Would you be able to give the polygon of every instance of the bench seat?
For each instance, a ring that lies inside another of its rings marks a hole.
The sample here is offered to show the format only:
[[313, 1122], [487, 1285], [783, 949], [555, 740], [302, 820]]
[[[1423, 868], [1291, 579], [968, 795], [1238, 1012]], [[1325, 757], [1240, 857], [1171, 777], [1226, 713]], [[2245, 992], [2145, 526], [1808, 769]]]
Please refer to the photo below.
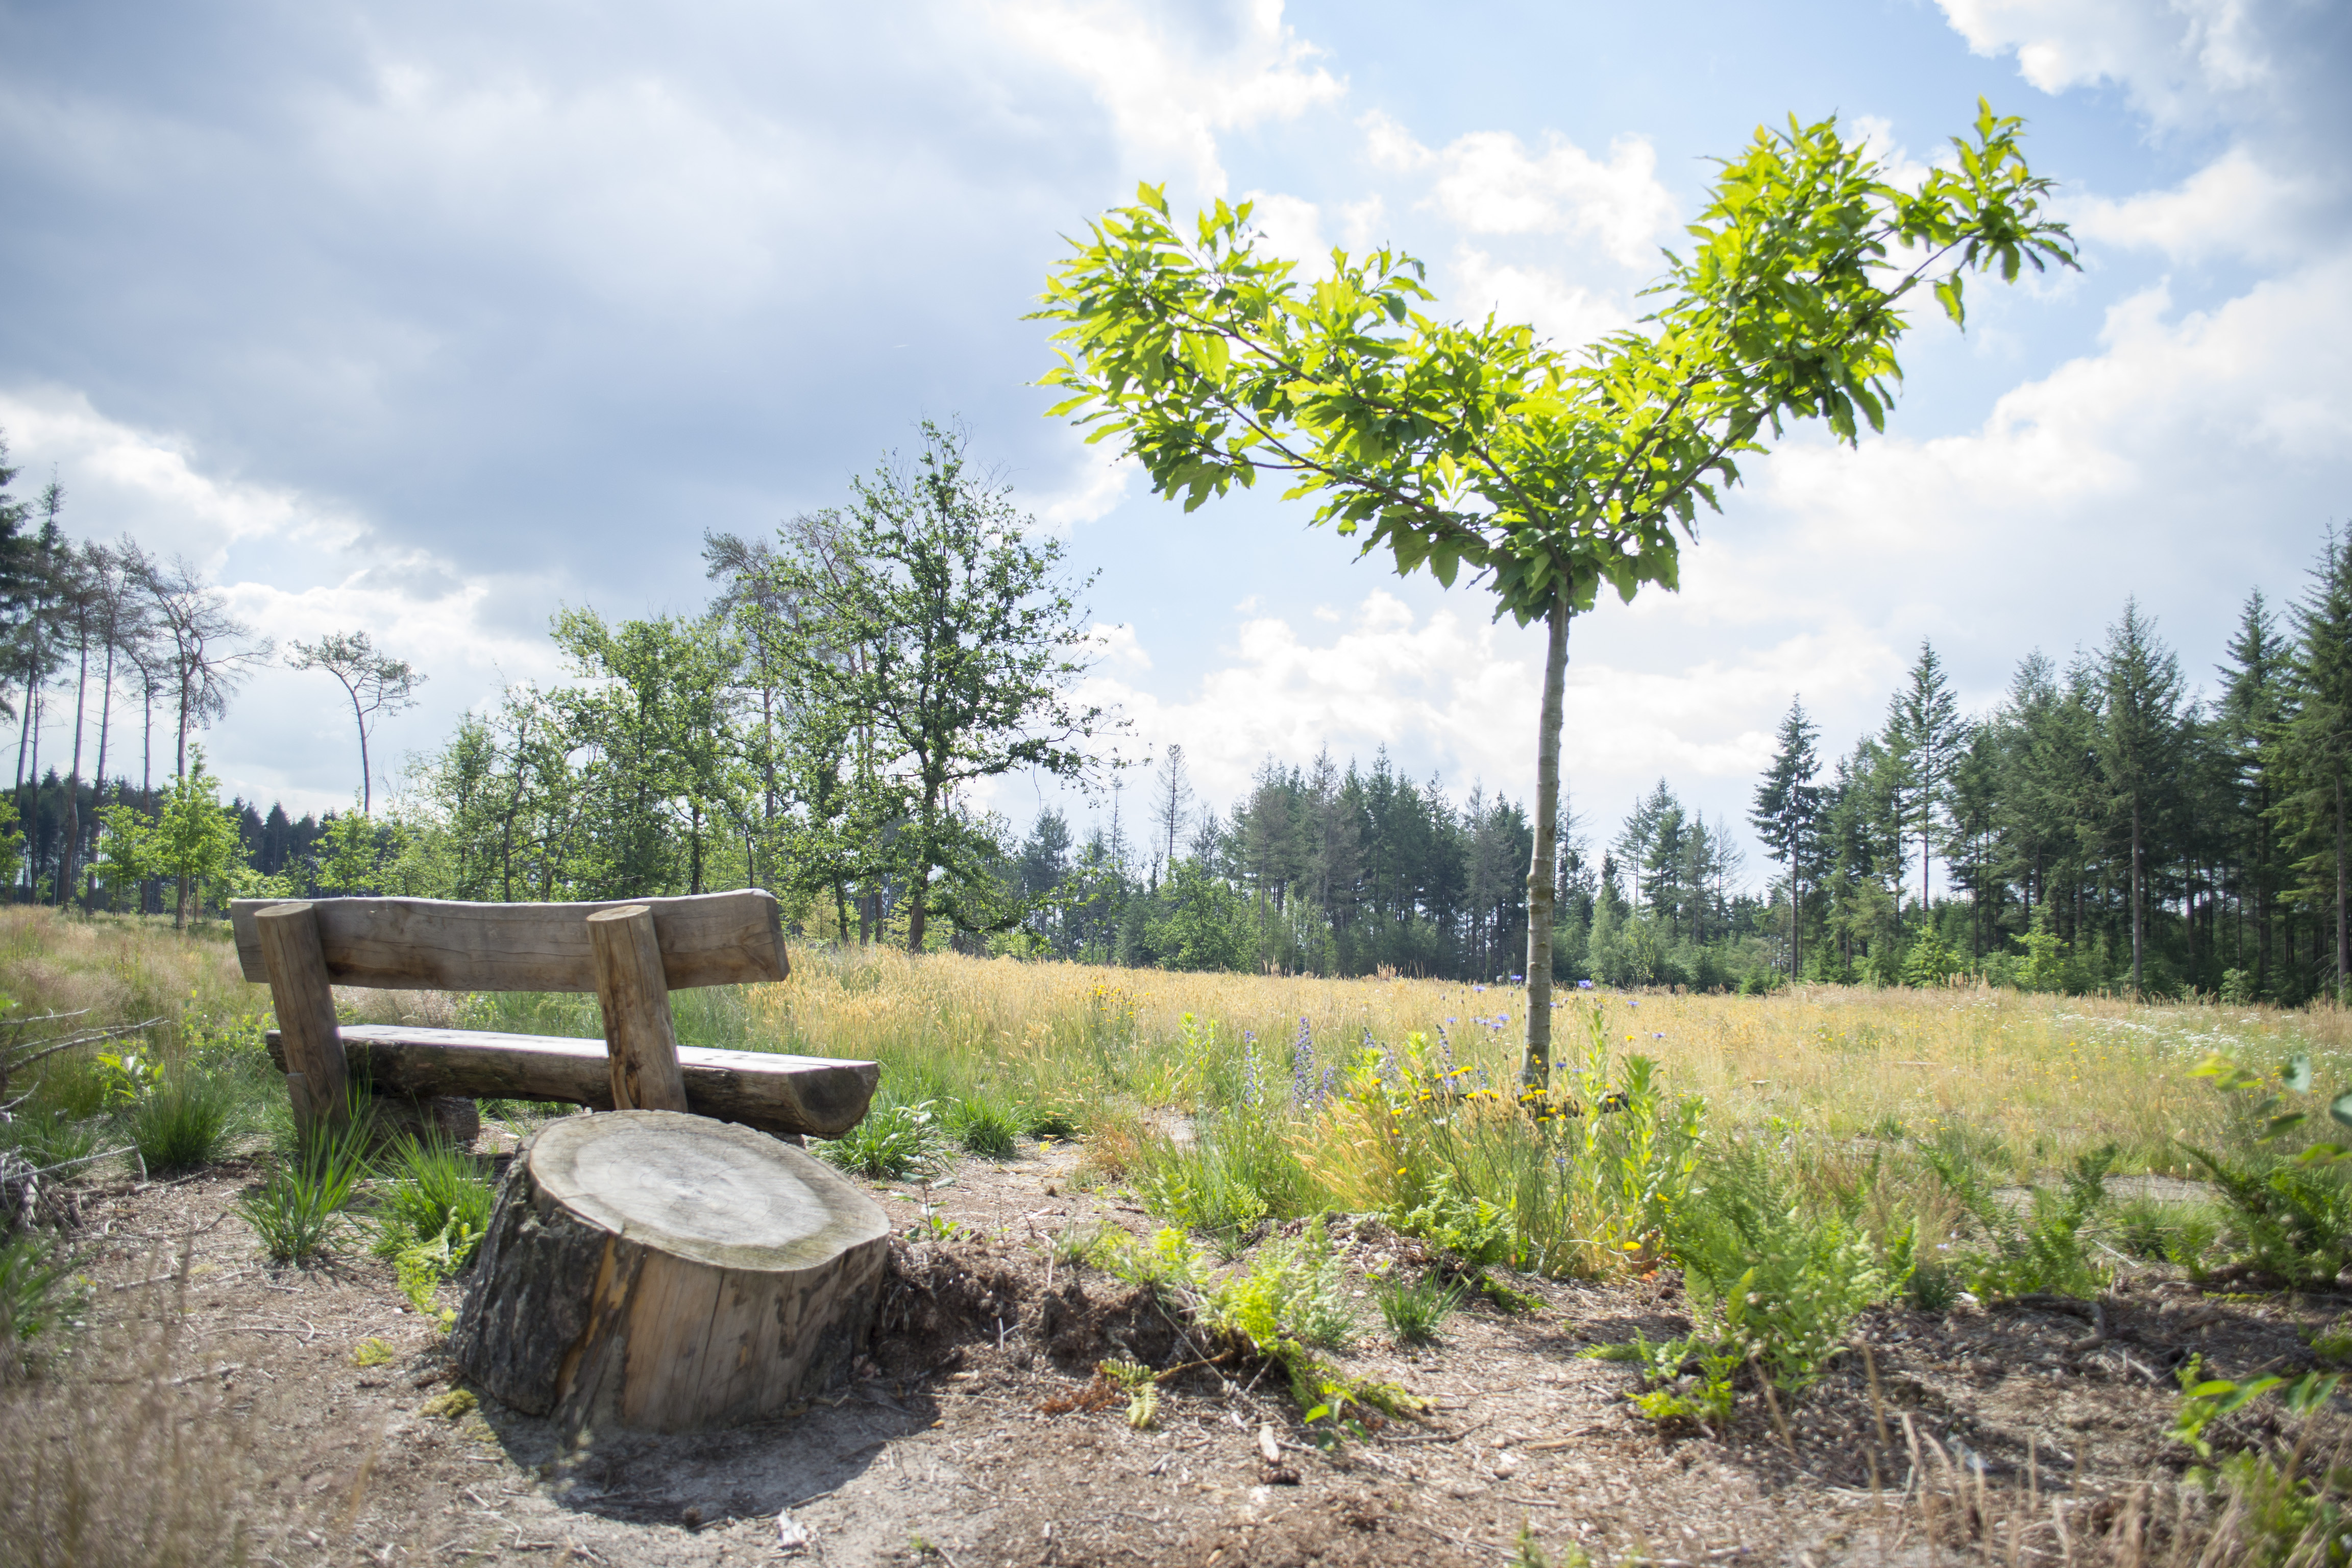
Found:
[[[351, 1078], [389, 1093], [568, 1102], [599, 1110], [614, 1110], [608, 1047], [602, 1039], [390, 1026], [345, 1026], [338, 1029]], [[877, 1062], [680, 1046], [676, 1051], [691, 1112], [772, 1132], [834, 1137], [848, 1131], [865, 1115], [879, 1079]], [[266, 1036], [269, 1054], [282, 1071], [287, 1064], [280, 1032], [271, 1028]]]

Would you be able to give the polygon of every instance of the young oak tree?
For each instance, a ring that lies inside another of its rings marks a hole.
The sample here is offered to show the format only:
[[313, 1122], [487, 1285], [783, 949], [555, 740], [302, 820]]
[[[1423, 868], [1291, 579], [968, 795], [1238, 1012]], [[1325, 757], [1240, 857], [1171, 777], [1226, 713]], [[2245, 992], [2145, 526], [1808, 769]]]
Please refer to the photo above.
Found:
[[1156, 186], [1095, 221], [1052, 275], [1036, 318], [1060, 322], [1061, 365], [1043, 379], [1072, 395], [1055, 406], [1139, 460], [1160, 495], [1183, 494], [1187, 510], [1272, 471], [1365, 553], [1386, 545], [1400, 574], [1425, 567], [1449, 586], [1465, 566], [1496, 595], [1496, 614], [1547, 628], [1528, 904], [1527, 1079], [1549, 1080], [1559, 731], [1570, 616], [1590, 609], [1603, 583], [1629, 601], [1644, 583], [1677, 585], [1679, 541], [1748, 454], [1793, 419], [1822, 418], [1842, 442], [1881, 426], [1900, 372], [1894, 349], [1908, 324], [1900, 304], [1924, 284], [1958, 324], [1963, 274], [2074, 264], [2066, 229], [2042, 216], [2052, 183], [2031, 174], [2019, 143], [2023, 123], [1979, 102], [1972, 138], [1955, 138], [1956, 159], [1905, 191], [1832, 120], [1759, 133], [1742, 154], [1725, 163], [1684, 256], [1670, 254], [1643, 329], [1615, 333], [1576, 353], [1553, 347], [1523, 324], [1438, 322], [1418, 309], [1433, 300], [1421, 260], [1386, 248], [1358, 259], [1335, 249], [1328, 279], [1304, 285], [1290, 262], [1260, 252], [1247, 204], [1201, 213], [1188, 239]]
[[964, 931], [1009, 930], [1026, 910], [1003, 898], [996, 838], [962, 806], [961, 794], [976, 781], [1030, 767], [1066, 779], [1087, 776], [1097, 764], [1087, 742], [1119, 721], [1073, 700], [1072, 689], [1087, 669], [1092, 634], [1058, 569], [1061, 544], [1032, 536], [1003, 490], [967, 469], [961, 436], [925, 421], [920, 458], [855, 481], [856, 501], [841, 514], [837, 568], [829, 570], [799, 549], [779, 552], [771, 568], [774, 589], [800, 605], [800, 621], [781, 652], [792, 673], [800, 729], [826, 728], [831, 753], [854, 731], [872, 735], [872, 777], [850, 790], [852, 802], [877, 795], [896, 801], [902, 815], [880, 852], [907, 889], [909, 950], [923, 951], [929, 916], [944, 913]]

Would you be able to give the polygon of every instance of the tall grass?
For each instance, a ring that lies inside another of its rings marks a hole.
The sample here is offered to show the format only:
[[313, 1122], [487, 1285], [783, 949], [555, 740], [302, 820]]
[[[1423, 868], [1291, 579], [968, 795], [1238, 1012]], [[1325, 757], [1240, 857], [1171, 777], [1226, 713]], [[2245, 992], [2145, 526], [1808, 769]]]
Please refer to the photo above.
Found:
[[255, 1457], [264, 1449], [257, 1429], [288, 1414], [264, 1404], [240, 1410], [221, 1394], [219, 1378], [199, 1375], [208, 1361], [185, 1330], [184, 1301], [172, 1300], [176, 1285], [154, 1290], [155, 1301], [102, 1331], [44, 1375], [0, 1394], [0, 1563], [8, 1568], [207, 1568], [271, 1559], [255, 1522], [268, 1479]]
[[[1761, 997], [1636, 993], [1605, 997], [1612, 1049], [1652, 1058], [1673, 1092], [1703, 1095], [1721, 1120], [1798, 1127], [1827, 1143], [1891, 1143], [1957, 1133], [1997, 1152], [2004, 1177], [2055, 1173], [2106, 1142], [2118, 1145], [2117, 1171], [2197, 1175], [2174, 1142], [2216, 1135], [2222, 1110], [2187, 1072], [2216, 1048], [2261, 1066], [2308, 1047], [2324, 1081], [2352, 1080], [2352, 1016], [2336, 1009], [2138, 1004], [1963, 987], [1918, 991], [1800, 985]], [[1516, 1080], [1525, 992], [1458, 982], [1178, 973], [867, 950], [796, 950], [792, 980], [740, 992], [747, 1047], [881, 1060], [887, 1084], [916, 1077], [951, 1099], [984, 1090], [1098, 1116], [1123, 1104], [1217, 1114], [1240, 1102], [1246, 1046], [1255, 1046], [1264, 1093], [1282, 1095], [1302, 1018], [1323, 1069], [1355, 1051], [1365, 1034], [1395, 1047], [1412, 1034], [1445, 1035], [1456, 1068], [1501, 1086]]]

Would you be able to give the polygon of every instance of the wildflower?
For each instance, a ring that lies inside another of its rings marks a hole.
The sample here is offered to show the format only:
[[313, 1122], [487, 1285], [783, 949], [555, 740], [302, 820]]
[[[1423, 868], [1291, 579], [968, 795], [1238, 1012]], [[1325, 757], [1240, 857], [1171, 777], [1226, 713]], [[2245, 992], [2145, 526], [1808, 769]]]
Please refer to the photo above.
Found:
[[1323, 1096], [1316, 1074], [1310, 1028], [1307, 1017], [1301, 1016], [1294, 1053], [1293, 1074], [1294, 1105], [1302, 1109], [1320, 1106]]
[[1523, 983], [1524, 977], [1522, 974], [1515, 973], [1510, 976], [1512, 984], [1517, 984]]
[[1591, 990], [1594, 988], [1594, 983], [1590, 979], [1583, 979], [1577, 982], [1578, 988], [1583, 990]]

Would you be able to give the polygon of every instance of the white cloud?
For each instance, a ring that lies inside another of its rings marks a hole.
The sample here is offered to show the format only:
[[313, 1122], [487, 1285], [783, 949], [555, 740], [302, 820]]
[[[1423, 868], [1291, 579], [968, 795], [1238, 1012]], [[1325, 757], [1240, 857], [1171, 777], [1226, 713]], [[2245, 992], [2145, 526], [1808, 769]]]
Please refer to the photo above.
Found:
[[1504, 323], [1526, 322], [1563, 348], [1572, 348], [1633, 324], [1633, 317], [1614, 298], [1571, 281], [1555, 269], [1505, 264], [1466, 242], [1457, 247], [1454, 259], [1455, 283], [1452, 303], [1465, 319], [1480, 320], [1490, 310]]
[[[556, 659], [541, 628], [502, 624], [494, 613], [502, 600], [551, 603], [551, 584], [468, 576], [428, 551], [390, 542], [345, 506], [289, 489], [212, 475], [186, 438], [141, 430], [103, 416], [84, 396], [47, 386], [0, 392], [0, 428], [7, 432], [15, 460], [37, 474], [54, 466], [69, 479], [62, 523], [69, 538], [110, 540], [127, 532], [152, 555], [184, 555], [200, 572], [220, 583], [232, 612], [283, 648], [333, 630], [367, 629], [384, 651], [415, 662], [428, 677], [423, 709], [390, 725], [374, 754], [380, 792], [397, 768], [402, 749], [446, 733], [459, 714], [509, 680], [555, 674]], [[200, 737], [226, 791], [253, 800], [282, 799], [293, 812], [341, 808], [357, 786], [356, 749], [340, 694], [325, 678], [268, 666], [254, 672], [220, 732]], [[45, 713], [43, 757], [70, 747], [71, 704], [51, 701]], [[137, 755], [118, 733], [109, 772], [139, 770]], [[168, 721], [158, 727], [159, 767], [168, 767]]]
[[2234, 146], [2173, 189], [2146, 193], [2119, 200], [2094, 197], [2074, 203], [2066, 216], [2083, 240], [2155, 248], [2178, 260], [2194, 261], [2218, 256], [2263, 261], [2290, 257], [2306, 248], [2314, 222], [2330, 202], [2330, 195], [2314, 179], [2278, 175], [2245, 145]]
[[2210, 106], [2211, 99], [2262, 87], [2274, 69], [2248, 0], [1938, 0], [1948, 20], [1979, 55], [2014, 51], [2024, 79], [2047, 93], [2106, 80], [2124, 86], [2138, 106], [2161, 122], [2181, 122]]
[[1112, 512], [1125, 499], [1130, 479], [1140, 471], [1140, 464], [1131, 457], [1118, 456], [1105, 459], [1101, 456], [1106, 447], [1084, 448], [1090, 465], [1082, 474], [1076, 487], [1053, 493], [1037, 510], [1035, 516], [1050, 530], [1066, 535], [1075, 525], [1097, 521]]
[[1320, 208], [1313, 202], [1280, 194], [1251, 192], [1247, 198], [1254, 205], [1252, 222], [1274, 254], [1299, 264], [1299, 271], [1293, 276], [1319, 276], [1328, 270], [1329, 242], [1322, 235]]
[[1238, 17], [1237, 36], [1208, 48], [1129, 5], [1101, 0], [1003, 0], [992, 13], [1003, 32], [1030, 51], [1087, 82], [1112, 120], [1128, 162], [1155, 180], [1175, 173], [1202, 196], [1224, 196], [1228, 181], [1217, 148], [1217, 133], [1296, 117], [1345, 95], [1345, 81], [1314, 62], [1320, 51], [1284, 23], [1282, 0], [1249, 0]]
[[2345, 398], [2336, 369], [2352, 352], [2352, 262], [2338, 261], [2263, 284], [2215, 310], [2173, 317], [2168, 292], [2159, 287], [2133, 295], [2109, 310], [2099, 353], [2078, 358], [2003, 395], [1979, 431], [1924, 442], [1868, 440], [1857, 453], [1810, 446], [1774, 457], [1763, 469], [1781, 502], [1811, 517], [1823, 544], [1911, 530], [1948, 540], [1948, 526], [1971, 515], [2063, 517], [2127, 500], [2149, 501], [2156, 516], [2176, 515], [2187, 496], [2227, 494], [2251, 468], [2330, 459], [2352, 436], [2352, 399]]
[[17, 459], [38, 470], [53, 468], [71, 476], [66, 521], [77, 535], [88, 531], [88, 518], [108, 519], [105, 534], [132, 527], [152, 554], [182, 555], [216, 572], [231, 545], [273, 536], [315, 547], [349, 547], [365, 532], [362, 524], [331, 503], [317, 502], [284, 487], [214, 479], [194, 468], [184, 440], [133, 429], [102, 416], [81, 393], [48, 384], [0, 391], [0, 430], [6, 431]]
[[1654, 262], [1655, 243], [1675, 220], [1675, 202], [1655, 177], [1656, 152], [1644, 137], [1624, 136], [1613, 139], [1607, 162], [1598, 160], [1556, 133], [1547, 137], [1541, 153], [1532, 153], [1514, 134], [1484, 131], [1459, 137], [1438, 155], [1444, 170], [1434, 185], [1434, 200], [1447, 216], [1471, 234], [1561, 234], [1595, 239], [1611, 258], [1627, 268]]
[[1376, 110], [1364, 114], [1357, 122], [1365, 134], [1367, 154], [1375, 166], [1392, 173], [1412, 173], [1435, 163], [1437, 155], [1421, 144], [1402, 124], [1385, 112]]
[[1133, 628], [1125, 625], [1097, 622], [1090, 628], [1089, 636], [1103, 663], [1147, 671], [1152, 668], [1152, 659], [1141, 645]]
[[[1242, 796], [1264, 759], [1303, 767], [1328, 745], [1335, 758], [1367, 763], [1381, 746], [1416, 779], [1434, 770], [1456, 795], [1475, 780], [1523, 800], [1531, 793], [1535, 720], [1540, 683], [1540, 632], [1486, 620], [1482, 597], [1466, 595], [1419, 618], [1397, 595], [1376, 589], [1342, 615], [1315, 611], [1311, 629], [1269, 615], [1240, 622], [1222, 662], [1183, 694], [1148, 689], [1100, 671], [1087, 688], [1088, 700], [1115, 702], [1135, 721], [1135, 737], [1152, 751], [1181, 743], [1203, 800], [1221, 807]], [[1617, 624], [1608, 617], [1580, 625], [1572, 642], [1565, 705], [1564, 757], [1577, 801], [1610, 812], [1664, 774], [1684, 784], [1748, 778], [1769, 756], [1770, 725], [1799, 686], [1835, 698], [1845, 685], [1890, 679], [1900, 660], [1864, 631], [1850, 626], [1808, 630], [1753, 650], [1635, 669], [1610, 658]]]
[[1377, 194], [1360, 201], [1343, 205], [1340, 208], [1343, 243], [1351, 253], [1361, 255], [1385, 241], [1383, 231], [1387, 219], [1384, 200]]

